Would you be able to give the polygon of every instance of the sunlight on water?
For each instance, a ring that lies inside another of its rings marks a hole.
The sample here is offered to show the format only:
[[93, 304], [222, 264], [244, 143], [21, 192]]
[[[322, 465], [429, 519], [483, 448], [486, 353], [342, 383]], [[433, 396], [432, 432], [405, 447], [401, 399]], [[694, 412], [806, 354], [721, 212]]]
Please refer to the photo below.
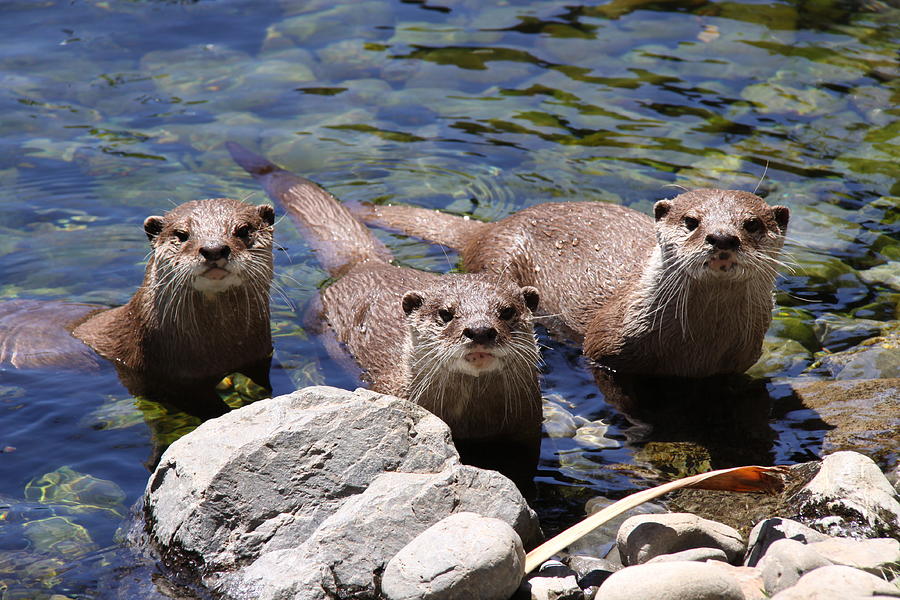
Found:
[[[560, 2], [486, 3], [469, 0], [218, 2], [51, 1], [6, 3], [0, 9], [0, 297], [124, 304], [140, 281], [147, 249], [142, 220], [186, 200], [225, 195], [260, 202], [265, 197], [225, 152], [224, 141], [236, 140], [328, 188], [344, 201], [405, 202], [493, 220], [539, 202], [582, 199], [621, 203], [648, 213], [654, 201], [677, 193], [669, 184], [757, 189], [769, 202], [791, 207], [789, 261], [797, 265], [779, 280], [775, 319], [753, 378], [770, 378], [761, 406], [769, 411], [737, 433], [646, 438], [644, 426], [605, 403], [576, 348], [542, 334], [547, 419], [536, 505], [548, 532], [575, 519], [593, 495], [618, 497], [662, 478], [749, 461], [797, 462], [838, 446], [860, 449], [888, 469], [897, 463], [897, 448], [875, 434], [870, 440], [833, 441], [823, 412], [806, 407], [790, 394], [791, 377], [828, 380], [852, 372], [854, 378], [898, 377], [890, 343], [868, 345], [869, 354], [858, 355], [862, 341], [897, 335], [900, 292], [900, 7], [893, 1], [792, 3], [615, 0], [592, 7]], [[98, 597], [119, 585], [128, 598], [148, 594], [151, 568], [135, 576], [140, 592], [126, 590], [115, 530], [142, 492], [154, 455], [197, 422], [128, 396], [111, 367], [96, 375], [3, 369], [0, 373], [0, 589], [3, 598]], [[353, 388], [357, 381], [332, 363], [302, 319], [307, 306], [327, 276], [287, 219], [277, 225], [276, 284], [272, 302], [275, 394], [318, 382]], [[378, 231], [402, 264], [441, 272], [455, 267], [456, 256], [404, 236]]]

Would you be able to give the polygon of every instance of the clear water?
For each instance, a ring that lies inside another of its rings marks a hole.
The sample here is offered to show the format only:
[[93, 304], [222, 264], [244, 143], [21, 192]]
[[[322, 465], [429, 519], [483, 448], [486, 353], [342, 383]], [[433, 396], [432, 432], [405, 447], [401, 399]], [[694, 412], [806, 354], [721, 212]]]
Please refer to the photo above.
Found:
[[[652, 440], [686, 450], [658, 457], [635, 425], [603, 400], [575, 349], [546, 337], [544, 391], [572, 414], [609, 424], [592, 446], [569, 436], [545, 438], [536, 504], [549, 529], [577, 520], [592, 495], [616, 497], [695, 469], [749, 462], [796, 462], [820, 455], [829, 424], [785, 397], [783, 377], [803, 373], [821, 347], [807, 337], [815, 320], [827, 314], [877, 321], [878, 326], [896, 326], [900, 251], [900, 7], [879, 0], [796, 2], [618, 0], [588, 7], [565, 2], [388, 1], [51, 1], [4, 1], [0, 14], [0, 297], [125, 303], [142, 277], [146, 248], [142, 219], [191, 198], [263, 196], [228, 156], [223, 142], [237, 140], [352, 201], [404, 201], [494, 219], [535, 203], [560, 199], [609, 201], [647, 212], [654, 201], [674, 194], [668, 184], [752, 189], [792, 209], [790, 254], [799, 267], [778, 281], [779, 319], [773, 327], [774, 343], [803, 340], [790, 365], [763, 370], [763, 419], [717, 437], [660, 433]], [[144, 487], [153, 450], [191, 427], [191, 421], [144, 403], [137, 407], [109, 368], [101, 376], [0, 369], [0, 535], [0, 598], [48, 598], [55, 593], [73, 598], [126, 597], [127, 565], [116, 548], [115, 530]], [[287, 220], [278, 227], [277, 283], [285, 292], [272, 298], [276, 337], [275, 394], [317, 382], [352, 388], [357, 383], [328, 362], [318, 344], [302, 331], [303, 308], [326, 277]], [[403, 264], [442, 272], [455, 258], [410, 238], [381, 233]], [[62, 480], [40, 495], [37, 480], [64, 467], [116, 485], [123, 495], [90, 496], [103, 482]], [[897, 464], [897, 447], [874, 447], [883, 468]], [[871, 268], [893, 269], [893, 283], [860, 277]]]

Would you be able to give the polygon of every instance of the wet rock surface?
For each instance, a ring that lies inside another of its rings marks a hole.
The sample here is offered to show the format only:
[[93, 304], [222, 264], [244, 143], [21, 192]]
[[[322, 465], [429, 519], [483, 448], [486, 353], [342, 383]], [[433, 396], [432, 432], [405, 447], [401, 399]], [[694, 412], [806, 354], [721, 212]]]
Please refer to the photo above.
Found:
[[859, 537], [889, 537], [900, 538], [900, 502], [895, 491], [873, 460], [854, 452], [845, 451], [832, 454], [824, 458], [815, 477], [787, 501], [804, 521], [814, 528], [830, 534]]
[[170, 567], [197, 580], [224, 598], [328, 598], [377, 593], [378, 579], [390, 559], [422, 532], [453, 513], [471, 512], [503, 521], [530, 545], [539, 535], [536, 518], [510, 480], [497, 473], [460, 465], [446, 426], [429, 412], [402, 400], [362, 390], [352, 392], [318, 386], [253, 404], [206, 423], [168, 448], [148, 484], [144, 503], [150, 539]]

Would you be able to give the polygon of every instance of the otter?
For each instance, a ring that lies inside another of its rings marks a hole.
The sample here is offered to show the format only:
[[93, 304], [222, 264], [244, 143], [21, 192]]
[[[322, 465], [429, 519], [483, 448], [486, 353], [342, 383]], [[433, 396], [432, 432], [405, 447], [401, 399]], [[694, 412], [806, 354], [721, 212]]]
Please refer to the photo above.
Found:
[[[440, 275], [392, 265], [390, 251], [332, 195], [313, 182], [288, 172], [233, 142], [226, 145], [235, 161], [260, 182], [275, 204], [284, 208], [303, 233], [323, 267], [335, 281], [319, 294], [317, 309], [335, 337], [356, 360], [373, 390], [409, 399], [440, 417], [449, 427], [464, 461], [502, 470], [522, 487], [527, 487], [538, 458], [542, 413], [537, 371], [539, 355], [531, 317], [540, 300], [536, 289], [485, 273]], [[474, 456], [487, 444], [506, 455]]]
[[214, 386], [228, 373], [239, 371], [266, 387], [272, 346], [269, 322], [269, 289], [273, 272], [272, 254], [274, 211], [271, 205], [253, 206], [227, 197], [186, 202], [162, 216], [149, 216], [143, 228], [153, 247], [142, 284], [127, 304], [116, 308], [23, 300], [0, 303], [0, 360], [18, 367], [65, 366], [90, 369], [99, 363], [87, 347], [114, 363], [124, 384], [132, 394], [164, 400], [200, 416], [213, 416], [228, 410], [215, 393]]
[[557, 321], [548, 323], [581, 345], [586, 356], [598, 367], [613, 373], [689, 377], [742, 373], [758, 359], [772, 310], [774, 281], [789, 218], [787, 207], [770, 205], [754, 194], [735, 190], [697, 189], [655, 203], [652, 218], [623, 206], [587, 201], [539, 204], [522, 210], [494, 223], [482, 222], [425, 209], [406, 206], [360, 206], [353, 208], [363, 221], [401, 231], [458, 250], [465, 271], [501, 274], [521, 285], [533, 285], [540, 291], [542, 310]]

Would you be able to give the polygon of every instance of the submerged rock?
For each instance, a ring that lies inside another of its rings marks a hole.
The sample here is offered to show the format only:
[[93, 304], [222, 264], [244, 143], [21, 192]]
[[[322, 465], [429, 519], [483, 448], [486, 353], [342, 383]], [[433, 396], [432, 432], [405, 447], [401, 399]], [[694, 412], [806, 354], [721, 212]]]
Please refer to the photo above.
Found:
[[811, 381], [807, 379], [790, 380], [793, 391], [806, 408], [813, 409], [829, 427], [823, 428], [822, 453], [826, 454], [843, 450], [857, 451], [872, 459], [882, 467], [896, 459], [898, 447], [897, 434], [900, 429], [900, 378], [886, 379], [862, 379], [831, 381]]
[[464, 511], [500, 519], [512, 527], [526, 544], [532, 544], [539, 534], [536, 518], [512, 482], [497, 473], [460, 465], [446, 425], [420, 407], [399, 399], [363, 390], [351, 392], [317, 386], [250, 405], [207, 422], [169, 447], [145, 489], [145, 511], [149, 536], [167, 564], [225, 598], [339, 598], [376, 593], [378, 578], [390, 559], [421, 532], [451, 514]]
[[828, 354], [821, 357], [817, 366], [827, 372], [833, 377], [840, 380], [855, 379], [900, 378], [900, 330], [895, 329], [880, 336], [871, 338], [850, 349], [832, 354]]

